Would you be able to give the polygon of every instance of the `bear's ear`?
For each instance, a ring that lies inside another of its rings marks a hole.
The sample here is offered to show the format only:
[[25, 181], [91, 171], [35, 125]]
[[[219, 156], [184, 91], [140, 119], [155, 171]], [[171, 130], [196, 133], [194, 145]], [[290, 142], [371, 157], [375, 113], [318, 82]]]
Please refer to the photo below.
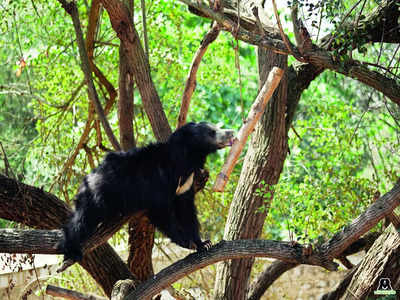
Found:
[[197, 124], [193, 122], [188, 122], [190, 123], [187, 123], [181, 127], [175, 130], [171, 135], [169, 139], [170, 141], [177, 142], [187, 141], [187, 139], [193, 132]]

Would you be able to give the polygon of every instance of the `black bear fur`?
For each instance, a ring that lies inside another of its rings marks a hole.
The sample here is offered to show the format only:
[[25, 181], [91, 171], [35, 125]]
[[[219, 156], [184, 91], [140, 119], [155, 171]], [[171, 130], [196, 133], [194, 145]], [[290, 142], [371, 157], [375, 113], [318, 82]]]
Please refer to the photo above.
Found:
[[202, 242], [199, 232], [199, 225], [194, 200], [195, 192], [193, 186], [193, 172], [199, 172], [204, 166], [207, 155], [232, 144], [233, 136], [233, 130], [221, 130], [209, 123], [202, 122], [198, 123], [189, 123], [176, 130], [165, 143], [156, 143], [140, 148], [135, 148], [125, 152], [111, 152], [107, 154], [103, 162], [88, 175], [84, 179], [76, 196], [75, 211], [67, 224], [63, 227], [64, 237], [59, 246], [64, 254], [64, 260], [80, 261], [82, 257], [82, 246], [94, 233], [98, 225], [121, 216], [132, 215], [137, 212], [144, 211], [149, 218], [151, 223], [174, 242], [182, 247], [202, 251], [209, 247], [209, 241]]

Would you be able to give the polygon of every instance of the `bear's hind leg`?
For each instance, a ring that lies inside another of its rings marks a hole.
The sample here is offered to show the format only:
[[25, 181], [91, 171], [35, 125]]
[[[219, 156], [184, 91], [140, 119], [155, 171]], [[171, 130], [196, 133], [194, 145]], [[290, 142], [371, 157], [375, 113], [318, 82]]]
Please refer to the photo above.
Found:
[[77, 208], [72, 217], [63, 229], [64, 233], [64, 239], [60, 245], [60, 247], [64, 253], [64, 262], [68, 259], [75, 261], [81, 261], [83, 256], [82, 248], [84, 244], [94, 233], [98, 224], [102, 221], [101, 212], [97, 209], [91, 207], [89, 208]]

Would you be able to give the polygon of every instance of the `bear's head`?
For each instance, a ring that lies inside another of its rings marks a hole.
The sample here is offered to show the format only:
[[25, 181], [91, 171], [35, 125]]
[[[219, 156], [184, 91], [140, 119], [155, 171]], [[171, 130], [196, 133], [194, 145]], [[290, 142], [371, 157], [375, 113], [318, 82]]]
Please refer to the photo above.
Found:
[[169, 139], [169, 143], [182, 146], [197, 152], [201, 152], [206, 155], [214, 152], [222, 148], [233, 145], [235, 131], [228, 129], [221, 129], [214, 125], [206, 122], [200, 122], [198, 123], [190, 122], [179, 128], [171, 135]]

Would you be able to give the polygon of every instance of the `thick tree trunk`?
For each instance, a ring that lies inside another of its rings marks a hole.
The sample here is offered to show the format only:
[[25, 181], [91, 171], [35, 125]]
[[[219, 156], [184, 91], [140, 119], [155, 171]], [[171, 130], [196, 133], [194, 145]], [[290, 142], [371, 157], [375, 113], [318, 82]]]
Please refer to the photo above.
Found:
[[[287, 133], [291, 125], [301, 94], [309, 85], [324, 69], [308, 64], [294, 65], [285, 72], [285, 77], [276, 91], [253, 135], [234, 197], [230, 210], [225, 230], [225, 239], [257, 238], [260, 234], [268, 209], [261, 213], [256, 210], [265, 203], [267, 207], [273, 196], [273, 192], [270, 194], [271, 198], [264, 199], [253, 192], [258, 188], [264, 188], [260, 184], [263, 179], [266, 184], [272, 185], [277, 183], [288, 150], [287, 145]], [[217, 278], [214, 291], [216, 299], [244, 299], [248, 286], [248, 280], [253, 262], [253, 260], [239, 260], [235, 262], [225, 262], [217, 267]], [[273, 64], [283, 68], [278, 63], [284, 64], [285, 58], [266, 50], [260, 49], [259, 55], [260, 86], [266, 78]]]
[[[286, 123], [287, 77], [285, 74], [281, 81], [254, 132], [246, 155], [238, 185], [231, 205], [225, 230], [224, 239], [230, 240], [239, 239], [255, 239], [260, 236], [264, 221], [268, 211], [268, 206], [273, 196], [273, 187], [278, 181], [288, 149]], [[215, 299], [246, 299], [249, 277], [254, 259], [242, 259], [219, 264], [217, 268], [217, 277], [214, 292]], [[287, 57], [259, 49], [259, 58], [260, 88], [274, 65], [286, 70], [287, 66]], [[271, 195], [261, 195], [255, 193], [256, 189], [260, 189]], [[266, 208], [262, 213], [258, 209], [265, 204]]]

